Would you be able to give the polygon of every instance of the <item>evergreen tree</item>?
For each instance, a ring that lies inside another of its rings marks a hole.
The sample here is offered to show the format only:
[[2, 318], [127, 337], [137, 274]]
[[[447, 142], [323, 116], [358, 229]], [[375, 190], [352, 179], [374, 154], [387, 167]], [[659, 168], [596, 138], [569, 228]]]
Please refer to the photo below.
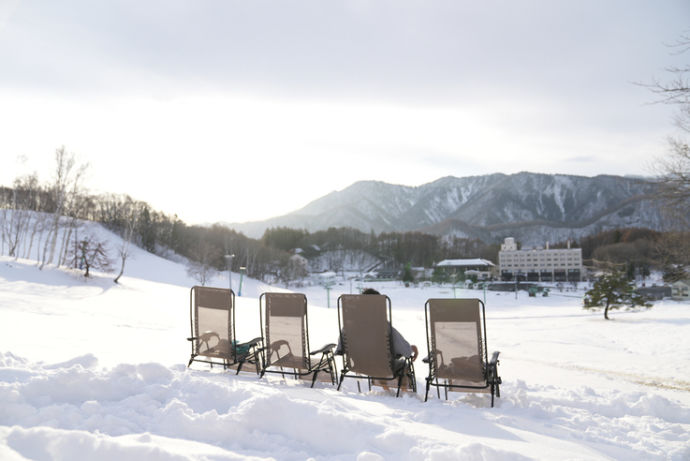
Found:
[[653, 307], [646, 300], [644, 296], [635, 292], [634, 284], [627, 279], [625, 273], [619, 272], [613, 272], [603, 276], [595, 282], [592, 289], [586, 292], [584, 299], [584, 309], [595, 309], [603, 307], [605, 319], [609, 320], [608, 313], [609, 309], [618, 309], [624, 306], [631, 308], [636, 306]]
[[449, 282], [450, 278], [448, 273], [444, 268], [436, 267], [433, 269], [432, 278], [432, 282], [437, 284], [441, 284]]
[[406, 283], [407, 284], [414, 281], [414, 277], [411, 268], [411, 264], [407, 263], [404, 268], [404, 269], [402, 277], [402, 281]]
[[148, 252], [154, 253], [156, 240], [155, 237], [155, 229], [154, 229], [150, 211], [147, 205], [144, 206], [137, 221], [142, 245]]

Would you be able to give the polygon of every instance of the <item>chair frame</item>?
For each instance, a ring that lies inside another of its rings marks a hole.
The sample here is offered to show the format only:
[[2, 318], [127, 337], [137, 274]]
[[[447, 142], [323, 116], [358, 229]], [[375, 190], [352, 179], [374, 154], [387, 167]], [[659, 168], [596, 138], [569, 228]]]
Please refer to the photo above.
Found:
[[[397, 386], [396, 397], [400, 396], [402, 381], [406, 374], [405, 371], [409, 370], [408, 376], [412, 387], [413, 392], [417, 393], [416, 382], [416, 378], [414, 370], [414, 366], [411, 358], [405, 358], [405, 363], [398, 376], [394, 370], [393, 362], [396, 358], [393, 353], [392, 346], [392, 336], [393, 332], [392, 319], [392, 304], [390, 298], [386, 295], [376, 295], [379, 296], [384, 296], [386, 300], [386, 315], [389, 328], [388, 343], [391, 359], [390, 368], [391, 376], [369, 376], [356, 374], [352, 375], [346, 374], [351, 371], [348, 366], [346, 343], [343, 336], [343, 329], [344, 319], [342, 309], [342, 302], [343, 294], [337, 299], [338, 320], [340, 343], [342, 348], [343, 364], [340, 380], [337, 390], [340, 390], [345, 378], [352, 378], [360, 380], [365, 379], [367, 380], [369, 392], [371, 391], [373, 380], [390, 380], [397, 379]], [[358, 295], [361, 296], [373, 296], [371, 295]]]
[[[235, 319], [235, 295], [232, 290], [220, 288], [201, 286], [195, 286], [190, 289], [190, 325], [191, 335], [186, 339], [191, 342], [192, 352], [187, 366], [190, 367], [193, 362], [199, 362], [211, 364], [211, 369], [215, 365], [223, 365], [224, 370], [237, 364], [237, 370], [236, 375], [240, 372], [244, 363], [255, 364], [257, 375], [260, 370], [259, 357], [257, 354], [260, 350], [261, 338], [256, 338], [246, 343], [238, 344], [236, 340]], [[229, 336], [228, 340], [232, 351], [232, 355], [216, 358], [205, 355], [199, 351], [199, 343], [206, 342], [208, 346], [208, 340], [214, 336], [219, 337], [218, 333], [214, 332], [210, 332], [198, 333], [198, 306], [195, 305], [198, 290], [203, 290], [229, 292], [230, 298], [230, 304], [228, 307], [228, 321], [230, 324], [228, 330]], [[248, 353], [238, 355], [237, 351], [238, 347], [248, 347]]]
[[[303, 298], [304, 304], [303, 329], [304, 327], [303, 345], [305, 356], [305, 365], [309, 365], [302, 372], [300, 368], [292, 368], [293, 371], [287, 373], [293, 375], [295, 379], [312, 374], [311, 386], [313, 389], [319, 373], [324, 371], [329, 372], [331, 378], [331, 382], [334, 386], [338, 382], [337, 369], [333, 352], [335, 344], [330, 343], [315, 351], [310, 350], [308, 322], [308, 308], [306, 295], [299, 293]], [[269, 345], [267, 341], [266, 326], [268, 319], [268, 314], [266, 311], [266, 323], [264, 320], [264, 313], [268, 306], [267, 298], [277, 293], [269, 293], [263, 292], [259, 298], [259, 313], [262, 341], [264, 345], [261, 350], [261, 364], [260, 379], [267, 373], [276, 373], [281, 374], [285, 379], [285, 372], [282, 365], [277, 365], [281, 370], [271, 370], [267, 368], [275, 365], [267, 363], [269, 358], [266, 357], [266, 353], [269, 349]], [[310, 357], [318, 355], [316, 354], [322, 354], [318, 362], [315, 366], [311, 362]], [[279, 340], [272, 343], [285, 342], [284, 340]]]
[[497, 369], [499, 363], [498, 358], [500, 351], [493, 352], [491, 361], [488, 360], [487, 336], [486, 331], [485, 305], [481, 300], [475, 299], [481, 307], [481, 326], [480, 330], [483, 336], [480, 339], [483, 349], [482, 363], [484, 371], [484, 376], [485, 384], [481, 386], [461, 385], [444, 383], [440, 383], [439, 379], [436, 375], [436, 352], [432, 346], [432, 339], [430, 334], [431, 328], [429, 309], [430, 303], [435, 299], [429, 299], [425, 304], [425, 318], [427, 341], [427, 348], [428, 354], [424, 362], [429, 364], [429, 374], [426, 380], [425, 403], [428, 399], [429, 392], [431, 385], [436, 386], [438, 399], [440, 396], [440, 388], [444, 388], [446, 401], [448, 398], [448, 391], [453, 389], [484, 390], [488, 389], [491, 395], [491, 407], [494, 407], [494, 396], [500, 397], [500, 385], [502, 382]]

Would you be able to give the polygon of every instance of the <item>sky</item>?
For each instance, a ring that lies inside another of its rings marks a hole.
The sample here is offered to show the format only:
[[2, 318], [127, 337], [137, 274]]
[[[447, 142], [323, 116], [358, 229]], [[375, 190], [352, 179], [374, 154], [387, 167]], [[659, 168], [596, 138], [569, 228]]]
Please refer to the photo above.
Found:
[[0, 184], [10, 185], [16, 177], [35, 172], [47, 183], [53, 175], [55, 150], [62, 146], [88, 167], [84, 185], [91, 193], [125, 193], [190, 223], [243, 222], [287, 214], [334, 190], [341, 190], [361, 179], [417, 186], [445, 176], [466, 176], [525, 171], [593, 176], [600, 174], [652, 175], [656, 158], [667, 152], [667, 136], [674, 134], [673, 107], [653, 103], [656, 97], [642, 84], [669, 77], [668, 67], [687, 63], [688, 55], [674, 54], [673, 43], [690, 30], [690, 3], [684, 0], [657, 2], [634, 0], [560, 2], [546, 1], [351, 1], [113, 0], [102, 2], [87, 0], [44, 1], [0, 0]]

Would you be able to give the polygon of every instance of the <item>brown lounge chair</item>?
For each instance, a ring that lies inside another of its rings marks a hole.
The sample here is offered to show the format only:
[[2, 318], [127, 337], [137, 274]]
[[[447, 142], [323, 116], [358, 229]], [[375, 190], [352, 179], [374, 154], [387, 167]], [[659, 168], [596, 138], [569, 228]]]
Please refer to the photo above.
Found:
[[191, 337], [187, 338], [192, 343], [192, 351], [188, 366], [194, 361], [222, 365], [226, 369], [232, 366], [236, 366], [239, 374], [244, 363], [255, 364], [257, 375], [260, 370], [258, 356], [259, 348], [261, 341], [260, 337], [245, 343], [236, 343], [235, 327], [234, 294], [230, 289], [195, 286], [190, 290], [190, 311]]
[[384, 295], [370, 295], [341, 295], [338, 299], [338, 319], [344, 366], [338, 387], [339, 391], [345, 378], [367, 379], [370, 391], [372, 385], [385, 385], [389, 383], [397, 386], [396, 396], [400, 396], [400, 392], [404, 379], [414, 392], [416, 392], [416, 382], [412, 359], [394, 357], [392, 350], [392, 315], [390, 299]]
[[497, 371], [499, 351], [494, 352], [489, 362], [486, 339], [485, 310], [483, 302], [477, 299], [430, 299], [425, 303], [428, 355], [423, 361], [429, 364], [429, 375], [426, 379], [425, 402], [428, 398], [430, 386], [437, 386], [437, 394], [440, 399], [440, 388], [444, 387], [446, 400], [448, 396], [448, 391], [475, 392], [491, 392], [491, 406], [494, 406], [494, 396], [500, 397], [499, 385], [502, 383]]
[[316, 351], [310, 351], [309, 342], [307, 310], [307, 300], [305, 294], [291, 293], [263, 293], [260, 297], [260, 318], [265, 347], [263, 351], [263, 365], [261, 371], [261, 378], [267, 372], [285, 374], [284, 367], [294, 370], [290, 373], [296, 378], [306, 378], [311, 375], [311, 387], [313, 387], [320, 374], [334, 385], [337, 383], [337, 371], [333, 354], [334, 344], [328, 344]]

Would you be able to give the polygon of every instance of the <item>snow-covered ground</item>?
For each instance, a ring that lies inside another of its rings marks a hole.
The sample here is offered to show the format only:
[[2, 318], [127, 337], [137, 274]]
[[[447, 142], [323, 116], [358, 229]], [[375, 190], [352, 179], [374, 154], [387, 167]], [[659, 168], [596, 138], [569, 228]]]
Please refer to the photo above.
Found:
[[[193, 284], [183, 266], [137, 250], [118, 286], [104, 273], [85, 281], [77, 274], [51, 268], [38, 269], [33, 262], [0, 257], [0, 460], [26, 459], [173, 460], [182, 459], [373, 460], [388, 459], [489, 460], [690, 459], [690, 305], [671, 301], [658, 302], [653, 309], [639, 312], [614, 311], [610, 322], [601, 314], [582, 310], [581, 292], [530, 298], [524, 293], [486, 293], [488, 351], [501, 350], [502, 396], [491, 409], [487, 394], [452, 394], [449, 402], [432, 397], [424, 404], [422, 391], [427, 368], [419, 361], [415, 363], [420, 393], [397, 399], [381, 389], [359, 394], [353, 380], [346, 381], [342, 392], [322, 383], [312, 390], [306, 384], [273, 376], [259, 380], [255, 374], [227, 372], [200, 364], [185, 368], [189, 355], [189, 289]], [[440, 287], [406, 288], [394, 282], [372, 285], [392, 298], [394, 325], [426, 355], [423, 304], [430, 297], [453, 297], [453, 289]], [[358, 290], [357, 282], [332, 287], [329, 302], [322, 287], [304, 287], [309, 302], [311, 348], [337, 340], [336, 299], [339, 294]], [[242, 297], [238, 298], [237, 321], [240, 340], [259, 336], [258, 297], [262, 291], [279, 290], [245, 278]], [[484, 297], [483, 291], [457, 291], [459, 297]], [[227, 287], [227, 278], [218, 277], [212, 285]]]

